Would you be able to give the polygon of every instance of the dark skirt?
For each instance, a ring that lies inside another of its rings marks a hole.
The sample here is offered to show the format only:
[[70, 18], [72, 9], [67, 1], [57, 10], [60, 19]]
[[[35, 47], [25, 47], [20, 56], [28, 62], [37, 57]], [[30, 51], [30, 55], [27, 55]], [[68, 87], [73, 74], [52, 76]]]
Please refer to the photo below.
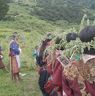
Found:
[[46, 69], [42, 68], [40, 72], [39, 81], [38, 81], [40, 89], [42, 92], [43, 96], [49, 96], [49, 94], [45, 91], [44, 87], [46, 83], [47, 82], [50, 75], [49, 74]]

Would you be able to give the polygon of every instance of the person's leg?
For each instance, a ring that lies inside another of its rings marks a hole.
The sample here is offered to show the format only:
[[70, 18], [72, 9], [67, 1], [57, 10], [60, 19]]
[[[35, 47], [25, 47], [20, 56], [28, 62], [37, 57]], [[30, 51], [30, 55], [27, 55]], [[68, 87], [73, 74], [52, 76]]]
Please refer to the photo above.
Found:
[[14, 73], [13, 75], [13, 79], [16, 83], [17, 82], [16, 73]]
[[14, 80], [14, 75], [12, 71], [11, 72], [11, 79]]
[[16, 74], [19, 81], [23, 80], [21, 79], [19, 74], [19, 73]]
[[46, 70], [43, 70], [40, 74], [38, 84], [39, 82], [39, 86], [41, 91], [43, 95], [44, 96], [49, 96], [49, 94], [45, 91], [44, 86], [46, 83], [48, 79], [48, 75]]

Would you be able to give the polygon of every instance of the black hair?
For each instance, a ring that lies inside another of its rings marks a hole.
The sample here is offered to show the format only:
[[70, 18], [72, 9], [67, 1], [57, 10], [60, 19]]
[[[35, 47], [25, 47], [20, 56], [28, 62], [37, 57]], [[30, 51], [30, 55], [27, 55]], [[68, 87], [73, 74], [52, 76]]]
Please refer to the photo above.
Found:
[[[83, 29], [81, 31], [79, 35], [80, 40], [83, 42], [91, 42], [89, 41], [94, 40], [95, 34], [95, 26], [88, 26]], [[86, 48], [88, 47], [84, 48], [84, 53], [83, 51], [84, 54], [95, 55], [95, 47], [94, 49], [91, 45], [90, 47], [92, 47], [90, 49]]]
[[88, 26], [86, 27], [82, 30], [81, 31], [79, 35], [80, 40], [83, 42], [91, 42], [89, 41], [94, 40], [95, 34], [95, 26]]
[[14, 35], [12, 35], [12, 40], [15, 40], [16, 36]]
[[84, 53], [83, 51], [84, 54], [95, 55], [95, 48], [90, 48], [90, 51], [87, 47], [85, 48], [84, 49]]
[[76, 40], [77, 36], [78, 37], [77, 33], [71, 32], [72, 33], [68, 33], [66, 36], [66, 41], [69, 42], [72, 40]]

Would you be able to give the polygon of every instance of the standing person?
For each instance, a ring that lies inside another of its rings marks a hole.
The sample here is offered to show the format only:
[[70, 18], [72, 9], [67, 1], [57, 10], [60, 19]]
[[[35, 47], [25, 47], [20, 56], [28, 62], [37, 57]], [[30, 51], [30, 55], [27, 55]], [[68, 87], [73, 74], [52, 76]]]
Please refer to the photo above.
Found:
[[15, 35], [13, 35], [13, 37], [11, 41], [9, 46], [10, 48], [10, 55], [9, 53], [10, 59], [10, 68], [12, 76], [12, 80], [16, 80], [14, 81], [20, 80], [19, 72], [20, 70], [19, 71], [20, 67], [20, 61], [19, 57], [20, 53], [20, 48], [18, 42], [17, 43], [18, 37]]
[[5, 70], [6, 72], [5, 66], [2, 60], [3, 58], [2, 49], [0, 45], [0, 69]]
[[[49, 96], [49, 94], [45, 91], [44, 86], [48, 79], [50, 75], [48, 72], [47, 72], [45, 59], [47, 55], [46, 56], [45, 51], [47, 48], [49, 42], [50, 44], [51, 39], [46, 38], [43, 42], [42, 40], [42, 43], [39, 49], [38, 50], [38, 56], [36, 58], [37, 63], [39, 67], [39, 73], [40, 77], [39, 75], [39, 81], [38, 81], [40, 89], [43, 95], [44, 96]], [[45, 55], [45, 56], [44, 57], [44, 55]]]
[[32, 53], [33, 58], [34, 56], [34, 61], [37, 65], [37, 63], [36, 59], [39, 53], [38, 49], [40, 48], [37, 46], [35, 46], [35, 48]]

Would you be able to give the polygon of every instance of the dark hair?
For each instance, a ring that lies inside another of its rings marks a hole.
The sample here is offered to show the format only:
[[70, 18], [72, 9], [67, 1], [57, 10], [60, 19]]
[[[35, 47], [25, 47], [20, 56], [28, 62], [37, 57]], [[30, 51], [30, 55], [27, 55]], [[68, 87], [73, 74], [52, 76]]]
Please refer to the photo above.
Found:
[[47, 43], [51, 41], [51, 39], [45, 39], [44, 42], [43, 40], [40, 48], [40, 52], [43, 53], [46, 48], [47, 44]]
[[15, 40], [16, 36], [14, 35], [11, 36], [12, 40]]
[[78, 37], [77, 33], [71, 32], [72, 33], [68, 33], [66, 36], [67, 43], [68, 42], [70, 42], [72, 40], [76, 40], [77, 36]]
[[80, 40], [83, 42], [91, 42], [89, 41], [94, 40], [95, 34], [95, 26], [88, 26], [86, 27], [82, 30], [81, 31], [79, 35]]
[[19, 33], [15, 32], [12, 34], [16, 35]]
[[87, 47], [85, 48], [84, 49], [84, 53], [83, 51], [84, 54], [95, 55], [95, 48], [90, 48], [90, 51]]
[[[81, 31], [79, 35], [80, 40], [83, 42], [91, 42], [89, 41], [94, 40], [95, 34], [95, 26], [88, 26], [83, 29]], [[84, 48], [84, 53], [83, 51], [84, 54], [95, 55], [95, 48], [93, 48], [92, 45], [90, 49], [86, 48], [88, 47]]]

